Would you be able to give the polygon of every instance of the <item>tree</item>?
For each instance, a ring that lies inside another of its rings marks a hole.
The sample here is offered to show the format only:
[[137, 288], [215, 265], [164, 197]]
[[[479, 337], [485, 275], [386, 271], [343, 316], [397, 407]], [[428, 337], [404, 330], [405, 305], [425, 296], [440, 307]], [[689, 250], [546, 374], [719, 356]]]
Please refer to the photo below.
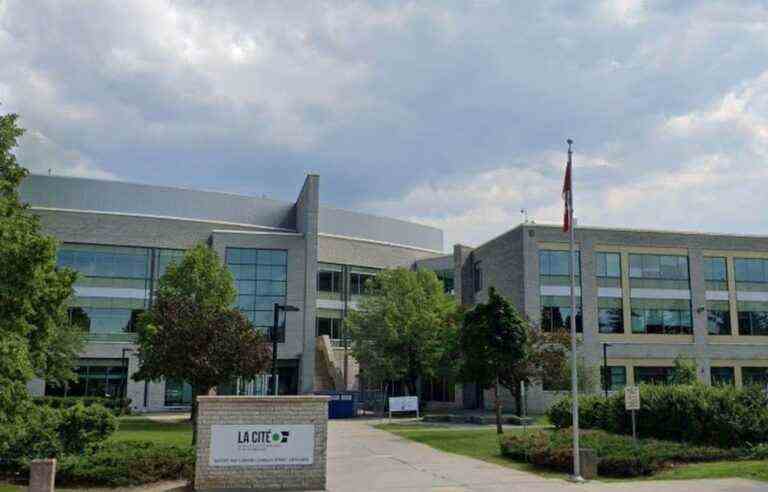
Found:
[[[517, 413], [522, 414], [523, 398], [520, 386], [545, 381], [555, 387], [570, 387], [570, 334], [564, 330], [545, 332], [532, 326], [507, 300], [491, 286], [488, 302], [479, 304], [466, 314], [459, 335], [459, 347], [461, 362], [461, 378], [466, 382], [474, 382], [484, 389], [493, 388], [495, 396], [495, 411], [497, 418], [497, 432], [501, 433], [501, 403], [498, 394], [499, 386], [506, 388], [515, 400]], [[591, 387], [594, 380], [594, 371], [579, 370], [579, 383], [582, 388]]]
[[461, 375], [463, 380], [474, 382], [484, 388], [494, 387], [494, 405], [496, 417], [497, 433], [502, 434], [501, 413], [501, 404], [499, 396], [499, 385], [503, 384], [511, 390], [508, 385], [525, 364], [531, 349], [531, 342], [526, 320], [520, 316], [516, 309], [510, 304], [491, 287], [489, 291], [488, 303], [480, 303], [465, 315], [464, 322], [459, 334], [459, 345], [462, 355]]
[[697, 382], [696, 365], [694, 361], [679, 354], [675, 359], [673, 368], [669, 383], [675, 385], [692, 385]]
[[193, 404], [192, 408], [193, 444], [197, 436], [197, 396], [208, 394], [212, 388], [237, 378], [251, 379], [265, 372], [271, 362], [271, 350], [266, 337], [259, 331], [237, 310], [231, 307], [236, 297], [233, 278], [216, 253], [204, 244], [199, 244], [187, 252], [180, 264], [170, 264], [160, 281], [157, 298], [148, 312], [140, 319], [138, 340], [140, 369], [133, 377], [137, 380], [173, 379], [187, 381], [192, 387]]
[[42, 233], [39, 219], [30, 212], [28, 205], [21, 202], [18, 188], [28, 171], [19, 165], [12, 151], [24, 131], [17, 126], [18, 115], [13, 114], [0, 115], [0, 422], [23, 410], [20, 402], [27, 397], [25, 382], [34, 377], [61, 382], [74, 378], [73, 361], [83, 344], [83, 333], [67, 321], [66, 301], [72, 294], [76, 273], [66, 269], [56, 269], [56, 240]]
[[361, 373], [368, 381], [376, 383], [393, 382], [402, 382], [412, 396], [417, 393], [416, 385], [419, 378], [433, 378], [437, 376], [449, 357], [457, 325], [455, 301], [443, 291], [443, 286], [434, 272], [422, 269], [415, 271], [398, 268], [380, 272], [375, 279], [369, 280], [366, 286], [371, 294], [360, 302], [357, 310], [351, 312], [345, 322], [350, 334], [352, 354], [360, 364]]

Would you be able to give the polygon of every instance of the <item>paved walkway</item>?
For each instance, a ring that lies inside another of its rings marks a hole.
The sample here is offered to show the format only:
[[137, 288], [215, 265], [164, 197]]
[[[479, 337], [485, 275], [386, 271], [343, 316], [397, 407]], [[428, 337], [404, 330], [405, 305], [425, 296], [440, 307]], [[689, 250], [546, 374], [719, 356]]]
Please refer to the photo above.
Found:
[[368, 492], [385, 491], [408, 492], [422, 491], [439, 492], [489, 492], [496, 491], [519, 492], [540, 492], [566, 490], [589, 492], [615, 491], [624, 492], [745, 492], [768, 491], [768, 484], [738, 479], [695, 481], [650, 481], [638, 482], [573, 484], [564, 480], [551, 479], [465, 457], [442, 452], [425, 445], [406, 440], [387, 432], [375, 429], [367, 422], [358, 420], [335, 420], [329, 422], [328, 465], [328, 490], [334, 492]]

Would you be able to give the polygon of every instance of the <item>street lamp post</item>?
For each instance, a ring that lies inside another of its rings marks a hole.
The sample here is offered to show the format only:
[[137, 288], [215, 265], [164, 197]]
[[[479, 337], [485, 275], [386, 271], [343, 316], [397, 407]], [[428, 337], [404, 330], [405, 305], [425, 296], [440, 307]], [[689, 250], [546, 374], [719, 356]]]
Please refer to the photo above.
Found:
[[608, 398], [609, 386], [609, 371], [607, 363], [607, 348], [611, 345], [607, 343], [603, 343], [603, 384], [605, 396], [606, 400]]
[[279, 315], [280, 311], [287, 312], [298, 312], [300, 308], [290, 305], [282, 305], [278, 303], [274, 303], [274, 319], [271, 337], [272, 339], [272, 372], [273, 394], [276, 397], [278, 393], [277, 372], [278, 337], [279, 323]]

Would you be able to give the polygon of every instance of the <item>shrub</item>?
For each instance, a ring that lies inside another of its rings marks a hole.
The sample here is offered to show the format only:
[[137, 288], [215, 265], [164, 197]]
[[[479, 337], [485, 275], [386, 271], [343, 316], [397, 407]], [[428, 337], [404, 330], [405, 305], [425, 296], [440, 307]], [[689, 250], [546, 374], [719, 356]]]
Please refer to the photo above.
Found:
[[131, 414], [130, 405], [132, 399], [96, 397], [68, 397], [46, 396], [39, 396], [32, 399], [36, 405], [45, 406], [58, 409], [68, 408], [78, 404], [82, 404], [86, 406], [100, 405], [110, 410], [117, 416]]
[[[631, 437], [607, 433], [603, 431], [581, 431], [581, 447], [593, 449], [598, 457], [598, 474], [605, 476], [626, 477], [649, 475], [672, 463], [685, 463], [747, 458], [753, 456], [750, 450], [742, 449], [723, 449], [714, 447], [685, 445], [680, 443], [650, 439], [640, 440], [636, 447]], [[542, 467], [568, 472], [572, 471], [572, 429], [564, 429], [554, 432], [540, 431], [510, 436], [501, 441], [501, 450], [503, 455], [514, 460], [526, 462]]]
[[136, 485], [164, 480], [192, 479], [194, 471], [195, 454], [193, 446], [178, 446], [154, 443], [149, 441], [127, 441], [115, 442], [109, 441], [93, 447], [83, 455], [67, 455], [58, 462], [56, 481], [58, 485], [90, 485], [121, 486]]
[[61, 411], [61, 418], [58, 429], [65, 453], [81, 453], [89, 446], [105, 440], [117, 430], [117, 419], [110, 411], [100, 405], [92, 405], [87, 407], [81, 403]]
[[[643, 437], [654, 437], [660, 439], [700, 443], [725, 447], [743, 446], [747, 443], [768, 442], [768, 397], [757, 387], [741, 389], [729, 387], [713, 387], [701, 385], [669, 386], [641, 385], [641, 408], [637, 416], [638, 434]], [[597, 428], [622, 434], [631, 434], [631, 414], [624, 410], [624, 392], [619, 392], [606, 399], [595, 395], [580, 396], [580, 426], [584, 428]], [[571, 400], [568, 396], [555, 404], [548, 411], [549, 420], [558, 428], [564, 428], [572, 425], [570, 408]]]
[[0, 463], [4, 468], [17, 468], [21, 462], [31, 459], [54, 457], [60, 457], [67, 453], [81, 453], [87, 448], [108, 438], [117, 429], [117, 420], [109, 411], [98, 405], [88, 407], [78, 405], [71, 408], [60, 410], [45, 406], [30, 406], [24, 419], [0, 425]]

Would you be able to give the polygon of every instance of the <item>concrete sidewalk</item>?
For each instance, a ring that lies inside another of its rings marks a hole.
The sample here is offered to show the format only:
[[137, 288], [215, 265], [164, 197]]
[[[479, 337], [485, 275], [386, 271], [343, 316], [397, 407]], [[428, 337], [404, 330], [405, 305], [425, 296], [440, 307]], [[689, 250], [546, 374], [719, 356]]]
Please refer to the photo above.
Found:
[[334, 492], [387, 491], [408, 492], [415, 491], [452, 492], [474, 491], [543, 492], [557, 490], [647, 492], [658, 491], [681, 492], [741, 492], [768, 491], [768, 484], [738, 479], [695, 481], [650, 481], [638, 482], [573, 484], [564, 480], [543, 478], [537, 475], [457, 455], [442, 452], [425, 445], [406, 440], [387, 432], [375, 429], [367, 421], [351, 420], [335, 420], [329, 422], [328, 465], [328, 490]]

